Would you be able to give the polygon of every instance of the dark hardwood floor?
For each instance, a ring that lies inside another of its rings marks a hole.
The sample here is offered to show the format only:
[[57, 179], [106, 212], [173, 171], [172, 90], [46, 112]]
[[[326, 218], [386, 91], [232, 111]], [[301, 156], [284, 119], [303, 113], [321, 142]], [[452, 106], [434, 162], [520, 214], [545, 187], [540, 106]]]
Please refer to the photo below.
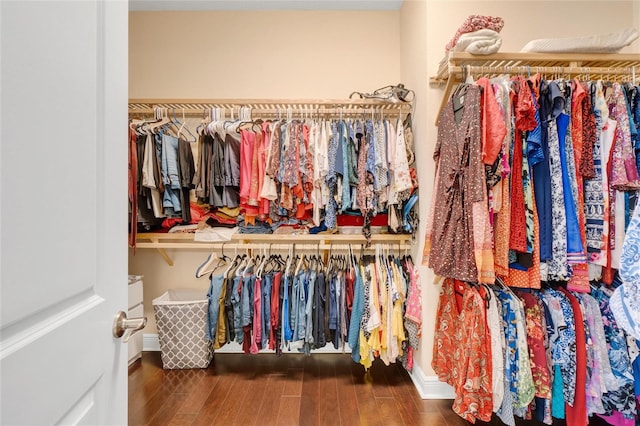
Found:
[[[255, 355], [217, 353], [208, 369], [178, 370], [163, 370], [159, 352], [144, 352], [142, 359], [129, 368], [129, 425], [341, 425], [402, 425], [461, 426], [469, 424], [451, 410], [452, 400], [422, 400], [405, 370], [396, 365], [386, 366], [378, 359], [367, 373], [346, 354], [313, 354], [309, 357], [299, 354], [286, 354], [280, 357], [268, 353]], [[516, 419], [516, 426], [543, 426], [541, 422]], [[475, 425], [504, 426], [495, 415], [490, 423], [478, 421]], [[605, 426], [606, 422], [598, 418], [590, 418], [590, 426]], [[564, 420], [554, 419], [553, 426], [567, 426]]]
[[396, 365], [386, 366], [378, 359], [367, 373], [346, 354], [313, 354], [309, 357], [298, 354], [286, 354], [280, 357], [270, 354], [249, 355], [217, 353], [208, 369], [178, 370], [162, 370], [159, 352], [143, 352], [143, 358], [129, 369], [129, 425], [136, 425], [350, 425], [414, 425], [447, 426], [468, 424], [451, 411], [451, 400], [422, 400], [405, 370]]

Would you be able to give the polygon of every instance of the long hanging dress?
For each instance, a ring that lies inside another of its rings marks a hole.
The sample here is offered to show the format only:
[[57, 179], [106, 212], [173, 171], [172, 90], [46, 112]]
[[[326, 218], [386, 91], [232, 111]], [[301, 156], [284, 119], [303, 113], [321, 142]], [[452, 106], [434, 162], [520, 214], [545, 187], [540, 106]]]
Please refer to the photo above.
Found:
[[480, 87], [469, 84], [464, 95], [462, 115], [458, 123], [455, 116], [453, 98], [443, 110], [439, 120], [438, 139], [434, 153], [434, 159], [437, 165], [435, 190], [433, 196], [433, 216], [429, 219], [433, 222], [428, 224], [423, 256], [423, 263], [432, 268], [435, 274], [470, 282], [478, 282], [478, 276], [474, 252], [473, 223], [473, 204], [484, 201], [485, 182], [482, 155], [480, 124]]

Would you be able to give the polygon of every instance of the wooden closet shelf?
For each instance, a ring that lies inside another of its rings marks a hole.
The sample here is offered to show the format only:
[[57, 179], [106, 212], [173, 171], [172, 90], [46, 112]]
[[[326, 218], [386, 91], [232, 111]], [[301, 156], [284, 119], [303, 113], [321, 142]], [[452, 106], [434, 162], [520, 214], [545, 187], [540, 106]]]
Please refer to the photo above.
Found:
[[635, 72], [640, 73], [640, 54], [627, 54], [557, 53], [526, 53], [522, 52], [510, 53], [497, 53], [490, 55], [474, 55], [464, 52], [450, 52], [447, 60], [443, 62], [435, 76], [430, 77], [430, 83], [442, 84], [448, 82], [451, 77], [455, 77], [459, 82], [466, 67], [470, 66], [475, 74], [508, 73], [510, 68], [513, 72], [523, 73], [528, 71], [554, 74], [589, 75], [597, 78], [601, 75], [622, 74], [632, 74], [635, 67]]
[[[210, 250], [214, 249], [227, 250], [288, 250], [293, 244], [297, 250], [328, 252], [332, 250], [344, 250], [351, 246], [358, 249], [363, 248], [366, 243], [365, 237], [359, 234], [302, 234], [298, 235], [278, 234], [233, 234], [230, 241], [218, 241], [214, 242], [194, 241], [194, 233], [138, 233], [136, 240], [136, 249], [156, 249], [170, 266], [174, 264], [166, 249], [199, 249]], [[400, 250], [409, 250], [411, 246], [411, 235], [405, 234], [372, 234], [370, 248], [375, 248], [376, 243], [396, 247]]]
[[537, 73], [561, 76], [579, 76], [591, 80], [604, 79], [604, 76], [614, 76], [618, 78], [624, 78], [635, 83], [640, 76], [640, 54], [604, 54], [582, 53], [549, 54], [543, 53], [497, 53], [490, 55], [474, 55], [464, 52], [450, 52], [446, 60], [442, 62], [436, 75], [430, 78], [430, 84], [445, 84], [444, 93], [436, 118], [436, 126], [441, 111], [447, 103], [455, 84], [462, 81], [467, 71], [474, 77], [485, 76], [490, 77], [502, 74], [533, 74]]

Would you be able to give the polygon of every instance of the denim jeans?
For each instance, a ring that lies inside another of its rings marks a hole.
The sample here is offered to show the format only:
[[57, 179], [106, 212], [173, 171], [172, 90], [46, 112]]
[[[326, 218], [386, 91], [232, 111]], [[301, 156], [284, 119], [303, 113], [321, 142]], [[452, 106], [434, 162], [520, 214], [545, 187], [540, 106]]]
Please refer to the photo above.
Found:
[[242, 320], [241, 324], [243, 327], [251, 324], [253, 313], [253, 289], [255, 281], [255, 275], [253, 275], [253, 268], [247, 268], [244, 272], [242, 279], [243, 279], [243, 283], [241, 291], [241, 310]]
[[283, 275], [282, 298], [282, 333], [283, 341], [285, 344], [291, 341], [293, 337], [293, 329], [292, 331], [290, 320], [291, 303], [290, 299], [291, 291], [290, 287], [291, 277], [287, 275]]
[[207, 294], [208, 302], [208, 318], [206, 332], [206, 338], [209, 340], [214, 340], [216, 332], [220, 305], [219, 300], [222, 289], [224, 278], [222, 275], [211, 276], [211, 283]]
[[307, 274], [307, 280], [305, 284], [306, 300], [305, 312], [306, 322], [305, 336], [304, 337], [306, 343], [310, 344], [314, 344], [313, 331], [313, 306], [315, 302], [314, 295], [315, 285], [317, 273], [314, 269]]
[[326, 284], [324, 272], [319, 272], [316, 278], [314, 293], [313, 322], [314, 348], [320, 348], [326, 346], [325, 327], [325, 317], [326, 295]]
[[232, 289], [231, 302], [233, 313], [233, 327], [235, 336], [235, 340], [239, 343], [242, 343], [243, 337], [242, 323], [241, 306], [240, 284], [242, 281], [242, 277], [234, 276]]
[[262, 286], [262, 348], [267, 348], [267, 344], [268, 338], [270, 334], [271, 324], [271, 302], [272, 284], [272, 280], [273, 276], [270, 274], [263, 275]]
[[293, 340], [296, 341], [304, 340], [305, 336], [306, 322], [306, 317], [305, 313], [306, 307], [306, 303], [304, 286], [306, 279], [307, 271], [300, 271], [294, 278], [293, 282], [291, 304], [291, 322], [293, 326]]

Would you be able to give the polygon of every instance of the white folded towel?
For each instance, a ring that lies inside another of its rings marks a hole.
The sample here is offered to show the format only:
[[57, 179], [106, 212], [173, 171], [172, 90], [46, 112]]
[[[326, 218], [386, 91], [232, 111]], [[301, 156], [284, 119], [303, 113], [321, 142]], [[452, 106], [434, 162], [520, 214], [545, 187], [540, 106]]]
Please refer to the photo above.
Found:
[[[460, 35], [456, 43], [451, 50], [460, 52], [463, 51], [475, 55], [489, 55], [498, 52], [502, 43], [502, 39], [498, 32], [488, 29], [481, 29], [474, 32], [467, 33]], [[439, 74], [448, 66], [448, 60], [449, 56], [448, 54], [439, 62]]]
[[481, 29], [474, 32], [462, 34], [459, 38], [452, 50], [455, 51], [464, 51], [476, 55], [489, 55], [497, 52], [500, 48], [502, 43], [502, 39], [498, 32], [488, 29]]
[[612, 33], [570, 38], [542, 39], [533, 40], [527, 43], [522, 49], [523, 52], [558, 53], [614, 53], [627, 46], [638, 38], [638, 32], [634, 27], [629, 27], [618, 32]]

